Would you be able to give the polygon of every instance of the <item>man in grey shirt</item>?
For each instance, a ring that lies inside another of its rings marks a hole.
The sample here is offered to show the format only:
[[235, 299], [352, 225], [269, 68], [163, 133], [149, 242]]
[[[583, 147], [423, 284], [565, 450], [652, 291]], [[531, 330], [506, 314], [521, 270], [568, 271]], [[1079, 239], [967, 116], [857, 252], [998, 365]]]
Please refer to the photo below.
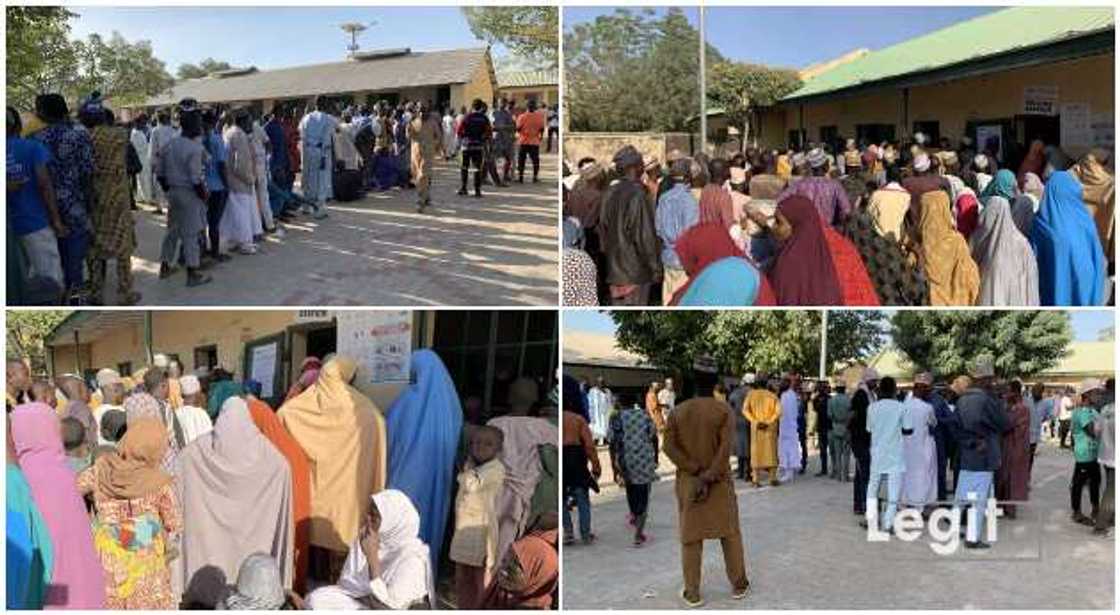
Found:
[[187, 271], [186, 286], [193, 287], [208, 283], [212, 278], [199, 272], [201, 251], [200, 238], [206, 224], [206, 200], [208, 196], [203, 169], [204, 150], [199, 137], [202, 133], [200, 112], [192, 101], [186, 99], [180, 106], [181, 133], [169, 142], [162, 152], [155, 170], [160, 185], [167, 195], [169, 203], [168, 224], [161, 251], [160, 279], [166, 278], [174, 273], [177, 251], [180, 244]]
[[514, 150], [515, 142], [516, 124], [509, 109], [510, 101], [502, 99], [493, 114], [494, 143], [492, 156], [495, 162], [499, 157], [503, 159], [503, 164], [501, 176], [502, 181], [508, 183], [512, 181], [512, 167], [515, 154]]

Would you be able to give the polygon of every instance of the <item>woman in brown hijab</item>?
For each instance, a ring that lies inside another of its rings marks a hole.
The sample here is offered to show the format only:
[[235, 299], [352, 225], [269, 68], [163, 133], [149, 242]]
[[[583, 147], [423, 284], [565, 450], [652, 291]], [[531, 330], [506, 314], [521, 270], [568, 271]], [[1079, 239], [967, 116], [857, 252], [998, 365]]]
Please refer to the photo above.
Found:
[[1105, 166], [1109, 156], [1107, 152], [1098, 148], [1091, 151], [1077, 164], [1069, 170], [1083, 185], [1083, 200], [1096, 225], [1101, 244], [1109, 261], [1113, 259], [1114, 252], [1115, 206], [1115, 195], [1114, 176]]
[[934, 191], [921, 194], [917, 228], [917, 249], [922, 267], [928, 279], [931, 306], [970, 306], [975, 304], [979, 294], [980, 276], [977, 264], [973, 261], [968, 243], [963, 236], [954, 229], [949, 204], [949, 196], [942, 191]]
[[172, 591], [169, 563], [176, 555], [169, 551], [168, 535], [181, 530], [182, 518], [172, 484], [172, 477], [159, 468], [168, 445], [165, 427], [157, 419], [143, 418], [131, 422], [125, 435], [114, 452], [103, 455], [76, 479], [82, 494], [92, 494], [96, 510], [93, 529], [95, 546], [105, 571], [106, 591], [105, 608], [117, 610], [160, 610], [177, 609], [178, 602]]

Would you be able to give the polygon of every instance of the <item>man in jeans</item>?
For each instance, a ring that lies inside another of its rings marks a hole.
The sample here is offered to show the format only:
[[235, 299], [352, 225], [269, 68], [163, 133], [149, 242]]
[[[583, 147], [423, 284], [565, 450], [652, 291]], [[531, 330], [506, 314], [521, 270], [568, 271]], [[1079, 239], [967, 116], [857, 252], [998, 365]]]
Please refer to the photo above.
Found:
[[[1072, 412], [1070, 421], [1072, 434], [1074, 459], [1075, 463], [1071, 487], [1072, 521], [1091, 526], [1099, 512], [1100, 466], [1098, 460], [1100, 444], [1094, 429], [1095, 422], [1099, 417], [1098, 409], [1103, 405], [1103, 389], [1099, 380], [1094, 378], [1088, 378], [1083, 381], [1079, 391], [1081, 402]], [[1082, 494], [1086, 484], [1089, 489], [1091, 515], [1085, 516], [1082, 512]]]
[[540, 146], [545, 127], [545, 118], [537, 109], [537, 104], [535, 100], [528, 100], [528, 110], [517, 117], [516, 122], [518, 138], [518, 183], [524, 183], [524, 177], [526, 157], [531, 158], [533, 169], [532, 182], [537, 183], [540, 165]]
[[909, 415], [902, 404], [895, 398], [897, 390], [895, 380], [887, 375], [879, 381], [880, 399], [871, 404], [867, 412], [867, 428], [871, 436], [871, 462], [866, 497], [866, 521], [860, 525], [869, 526], [872, 519], [878, 517], [878, 501], [879, 487], [885, 475], [887, 480], [888, 503], [880, 524], [884, 531], [891, 531], [897, 511], [902, 478], [905, 468], [903, 437], [912, 433], [913, 429], [909, 422]]
[[55, 281], [61, 290], [63, 277], [57, 237], [64, 237], [67, 231], [58, 211], [48, 164], [50, 154], [46, 146], [38, 141], [21, 137], [22, 123], [16, 110], [9, 106], [7, 110], [7, 172], [8, 222], [28, 263], [27, 278], [45, 277]]
[[569, 501], [574, 501], [579, 513], [580, 534], [584, 544], [589, 544], [596, 539], [591, 529], [590, 489], [598, 490], [597, 480], [601, 474], [601, 468], [588, 423], [580, 414], [582, 397], [578, 382], [570, 376], [565, 375], [563, 379], [563, 399], [564, 407], [562, 428], [563, 442], [563, 477], [564, 499], [562, 506], [563, 512], [564, 545], [574, 544], [575, 534], [570, 512]]
[[965, 517], [967, 524], [965, 547], [971, 549], [987, 549], [991, 546], [982, 540], [986, 530], [985, 513], [995, 471], [999, 469], [1001, 458], [1000, 443], [1002, 434], [1010, 428], [1010, 423], [993, 392], [994, 369], [990, 361], [982, 360], [974, 367], [972, 385], [965, 390], [957, 400], [956, 411], [960, 421], [958, 437], [960, 461], [955, 500], [954, 513], [959, 514], [962, 505], [970, 505], [976, 513], [973, 518]]

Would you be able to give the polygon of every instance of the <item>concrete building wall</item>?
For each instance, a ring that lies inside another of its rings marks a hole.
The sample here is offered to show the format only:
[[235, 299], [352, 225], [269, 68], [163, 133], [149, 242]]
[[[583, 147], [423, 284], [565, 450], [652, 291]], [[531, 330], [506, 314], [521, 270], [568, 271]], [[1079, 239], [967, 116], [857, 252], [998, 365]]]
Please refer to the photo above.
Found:
[[514, 101], [520, 107], [524, 107], [528, 100], [535, 99], [540, 103], [544, 103], [552, 107], [558, 104], [559, 100], [559, 89], [557, 85], [544, 85], [546, 86], [523, 87], [507, 87], [499, 89], [499, 95], [503, 98]]
[[[1114, 54], [1107, 54], [910, 88], [908, 118], [904, 117], [903, 93], [901, 89], [878, 90], [863, 94], [804, 104], [791, 103], [783, 106], [784, 112], [767, 112], [762, 138], [767, 146], [778, 146], [787, 140], [789, 132], [801, 124], [800, 112], [804, 110], [804, 126], [809, 140], [819, 140], [821, 126], [836, 126], [841, 136], [855, 136], [857, 124], [881, 123], [894, 124], [897, 138], [909, 135], [914, 121], [939, 121], [941, 134], [955, 141], [965, 134], [967, 122], [1011, 118], [1023, 114], [1025, 87], [1056, 87], [1058, 110], [1066, 103], [1083, 103], [1089, 105], [1091, 117], [1111, 119], [1115, 108]], [[1063, 149], [1075, 157], [1085, 153], [1090, 147], [1063, 143]], [[785, 122], [779, 130], [779, 119]]]
[[463, 106], [469, 106], [474, 99], [480, 99], [489, 105], [495, 99], [496, 85], [492, 64], [488, 55], [486, 61], [480, 64], [472, 78], [468, 83], [451, 85], [451, 104], [453, 108], [458, 109]]

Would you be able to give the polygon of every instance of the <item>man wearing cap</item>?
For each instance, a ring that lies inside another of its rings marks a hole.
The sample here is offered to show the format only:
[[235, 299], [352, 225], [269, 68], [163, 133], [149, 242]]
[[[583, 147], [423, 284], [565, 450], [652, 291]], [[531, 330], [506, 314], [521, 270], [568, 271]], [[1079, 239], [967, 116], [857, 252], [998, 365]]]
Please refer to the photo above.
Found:
[[327, 200], [333, 198], [332, 174], [333, 170], [333, 136], [338, 126], [338, 119], [327, 113], [327, 101], [323, 98], [315, 98], [314, 109], [305, 115], [299, 123], [300, 142], [302, 146], [302, 161], [301, 190], [304, 198], [317, 204], [316, 211], [322, 211]]
[[800, 441], [801, 400], [799, 395], [800, 379], [796, 374], [788, 374], [782, 379], [780, 396], [781, 412], [780, 423], [778, 427], [778, 451], [779, 481], [784, 482], [790, 482], [803, 467], [802, 456], [803, 447]]
[[664, 268], [662, 288], [662, 305], [669, 305], [675, 293], [688, 282], [688, 278], [675, 248], [675, 243], [687, 230], [696, 225], [699, 220], [699, 206], [690, 190], [691, 178], [690, 168], [693, 161], [689, 158], [682, 158], [675, 161], [670, 170], [671, 187], [661, 195], [657, 205], [655, 217], [657, 233], [661, 241], [661, 262]]
[[887, 484], [887, 506], [880, 524], [884, 531], [891, 531], [898, 507], [903, 475], [906, 469], [903, 437], [913, 434], [913, 427], [904, 406], [895, 398], [897, 390], [895, 380], [887, 375], [879, 381], [880, 399], [872, 403], [867, 411], [867, 428], [870, 435], [870, 469], [865, 504], [867, 519], [862, 525], [868, 526], [878, 514], [878, 499], [880, 487], [885, 475]]
[[835, 386], [835, 393], [828, 399], [826, 410], [831, 426], [829, 434], [829, 450], [831, 458], [831, 470], [830, 477], [841, 482], [846, 482], [850, 480], [849, 470], [850, 468], [851, 444], [848, 433], [848, 424], [851, 417], [851, 401], [846, 392], [846, 384], [842, 380]]
[[182, 395], [183, 403], [175, 412], [183, 433], [184, 440], [186, 444], [211, 431], [213, 427], [211, 420], [205, 408], [206, 403], [200, 380], [197, 376], [190, 374], [179, 378], [178, 380]]
[[779, 486], [779, 479], [777, 471], [778, 461], [778, 426], [783, 412], [779, 399], [768, 387], [768, 380], [765, 374], [758, 374], [750, 384], [751, 390], [745, 399], [742, 411], [750, 427], [750, 464], [752, 469], [751, 482], [754, 487], [759, 487], [761, 472], [767, 472], [771, 486]]
[[600, 229], [606, 257], [606, 281], [609, 285], [613, 305], [648, 305], [651, 286], [662, 279], [662, 271], [659, 259], [660, 243], [657, 236], [653, 207], [641, 182], [643, 167], [641, 154], [630, 144], [616, 152], [613, 161], [623, 177], [607, 190], [600, 218]]
[[101, 393], [102, 402], [93, 412], [94, 419], [97, 426], [97, 442], [98, 446], [113, 445], [116, 443], [106, 437], [106, 432], [103, 428], [102, 419], [109, 411], [124, 411], [123, 404], [125, 396], [125, 390], [123, 382], [118, 372], [107, 367], [98, 371], [96, 375], [97, 386]]
[[751, 385], [755, 379], [754, 374], [747, 373], [742, 378], [740, 384], [728, 397], [728, 403], [733, 421], [735, 439], [733, 443], [733, 454], [737, 459], [737, 477], [741, 480], [746, 481], [750, 480], [751, 473], [750, 466], [750, 424], [745, 415], [745, 401]]
[[821, 148], [813, 148], [806, 157], [806, 162], [810, 168], [811, 175], [790, 184], [776, 199], [779, 203], [790, 195], [799, 195], [807, 197], [812, 200], [825, 224], [835, 226], [841, 225], [852, 209], [846, 192], [840, 182], [827, 176], [829, 157]]
[[946, 178], [934, 172], [932, 158], [924, 151], [914, 157], [912, 164], [913, 175], [902, 180], [902, 186], [910, 193], [912, 207], [917, 207], [922, 194], [939, 190], [944, 191], [952, 204], [952, 187]]
[[903, 438], [903, 449], [905, 465], [905, 471], [902, 478], [901, 500], [904, 505], [923, 511], [938, 498], [937, 481], [937, 447], [932, 431], [937, 425], [935, 410], [930, 400], [932, 392], [933, 376], [928, 371], [915, 375], [913, 392], [904, 403], [904, 409], [913, 428], [913, 432]]
[[983, 540], [986, 529], [985, 518], [987, 503], [992, 487], [994, 472], [999, 468], [1001, 461], [1000, 441], [1003, 433], [1010, 428], [1010, 423], [992, 391], [994, 384], [994, 367], [989, 359], [980, 359], [973, 369], [971, 383], [957, 399], [956, 412], [960, 420], [958, 439], [960, 457], [954, 508], [957, 515], [962, 506], [967, 505], [973, 508], [975, 515], [975, 524], [969, 514], [961, 523], [967, 526], [965, 546], [971, 549], [985, 549], [991, 547]]
[[[1078, 389], [1078, 393], [1081, 403], [1073, 410], [1071, 418], [1071, 429], [1073, 437], [1073, 454], [1075, 463], [1071, 485], [1071, 493], [1072, 521], [1086, 525], [1092, 525], [1099, 511], [1100, 468], [1098, 458], [1100, 443], [1094, 430], [1094, 425], [1099, 415], [1098, 409], [1104, 404], [1103, 386], [1100, 380], [1095, 378], [1085, 378]], [[1085, 485], [1088, 484], [1091, 513], [1087, 518], [1082, 512], [1082, 496]]]

